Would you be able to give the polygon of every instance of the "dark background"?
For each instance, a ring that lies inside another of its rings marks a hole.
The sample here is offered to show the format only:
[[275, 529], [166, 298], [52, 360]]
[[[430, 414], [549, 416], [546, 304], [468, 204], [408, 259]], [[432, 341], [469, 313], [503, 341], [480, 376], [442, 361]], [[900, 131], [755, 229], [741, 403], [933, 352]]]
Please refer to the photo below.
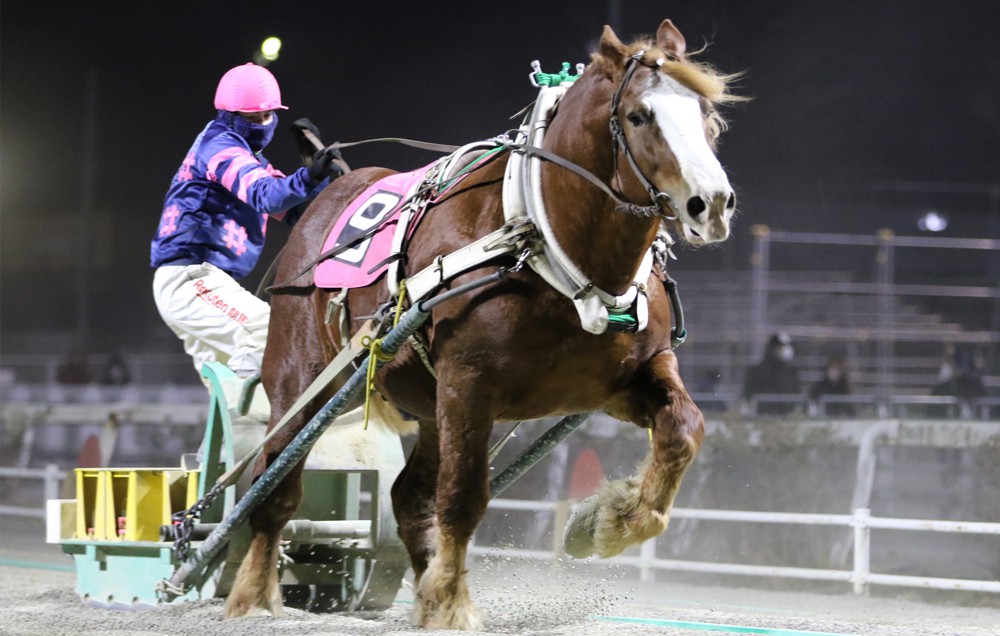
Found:
[[[215, 85], [225, 70], [247, 61], [267, 35], [284, 41], [280, 59], [270, 65], [288, 106], [266, 156], [280, 169], [292, 171], [299, 160], [287, 123], [306, 115], [319, 125], [327, 142], [397, 135], [454, 145], [486, 138], [511, 127], [510, 117], [535, 98], [527, 77], [533, 58], [552, 72], [564, 61], [585, 61], [604, 24], [612, 23], [623, 40], [651, 33], [669, 16], [687, 37], [689, 50], [711, 43], [702, 57], [726, 72], [746, 71], [736, 90], [753, 100], [727, 109], [732, 126], [718, 151], [741, 200], [732, 240], [720, 247], [680, 253], [686, 268], [737, 270], [748, 268], [753, 223], [789, 230], [872, 233], [882, 228], [917, 236], [917, 217], [932, 207], [950, 215], [946, 236], [1000, 238], [997, 195], [1000, 181], [1000, 4], [994, 1], [856, 0], [552, 1], [465, 2], [399, 3], [75, 3], [4, 2], [0, 15], [0, 352], [125, 351], [180, 351], [179, 345], [157, 316], [151, 299], [148, 249], [168, 183], [194, 138], [212, 116]], [[389, 144], [347, 150], [350, 164], [412, 169], [437, 156]], [[975, 258], [901, 262], [902, 275], [947, 278], [989, 271]], [[249, 285], [255, 282], [283, 241], [285, 228], [272, 224], [268, 249]], [[809, 253], [779, 265], [790, 268], [811, 266]]]

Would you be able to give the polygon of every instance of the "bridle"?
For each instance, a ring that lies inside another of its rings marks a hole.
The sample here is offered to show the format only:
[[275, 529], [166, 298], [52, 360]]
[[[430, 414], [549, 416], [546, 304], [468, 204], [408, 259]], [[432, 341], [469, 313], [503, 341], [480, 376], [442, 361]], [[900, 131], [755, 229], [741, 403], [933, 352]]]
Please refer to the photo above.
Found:
[[629, 211], [640, 216], [653, 216], [658, 213], [667, 220], [677, 220], [678, 209], [669, 194], [658, 190], [646, 176], [637, 164], [631, 151], [618, 113], [622, 95], [646, 51], [644, 48], [632, 55], [627, 63], [623, 77], [612, 98], [609, 125], [613, 143], [614, 175], [618, 175], [618, 155], [619, 149], [627, 160], [634, 174], [647, 191], [653, 203], [648, 206], [631, 205]]

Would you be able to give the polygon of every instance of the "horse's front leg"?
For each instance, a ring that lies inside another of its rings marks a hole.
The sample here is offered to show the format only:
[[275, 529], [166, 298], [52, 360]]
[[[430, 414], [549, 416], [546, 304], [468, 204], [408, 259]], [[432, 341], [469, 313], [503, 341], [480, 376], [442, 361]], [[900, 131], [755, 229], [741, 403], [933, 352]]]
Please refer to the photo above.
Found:
[[631, 399], [629, 419], [652, 428], [651, 449], [637, 476], [604, 484], [596, 494], [580, 504], [567, 526], [564, 541], [567, 553], [579, 559], [595, 553], [604, 558], [616, 555], [631, 546], [658, 535], [667, 528], [670, 512], [684, 473], [696, 456], [704, 434], [704, 421], [701, 413], [688, 394], [680, 378], [675, 354], [671, 351], [664, 351], [653, 357], [642, 371]]
[[489, 498], [488, 475], [488, 446], [493, 417], [476, 406], [478, 401], [472, 393], [457, 394], [450, 386], [462, 386], [442, 381], [439, 375], [438, 405], [439, 443], [440, 461], [435, 502], [438, 531], [436, 549], [418, 582], [414, 618], [421, 625], [429, 629], [449, 629], [478, 630], [482, 627], [479, 612], [470, 599], [466, 578], [465, 561], [469, 540], [486, 510]]

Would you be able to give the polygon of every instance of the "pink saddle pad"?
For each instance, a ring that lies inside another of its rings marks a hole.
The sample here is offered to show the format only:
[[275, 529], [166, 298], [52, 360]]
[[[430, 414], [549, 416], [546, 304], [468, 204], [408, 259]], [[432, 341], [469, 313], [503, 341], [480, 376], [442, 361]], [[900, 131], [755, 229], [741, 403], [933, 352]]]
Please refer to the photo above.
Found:
[[391, 175], [372, 184], [348, 206], [338, 219], [323, 245], [322, 252], [348, 244], [378, 224], [381, 229], [361, 242], [322, 262], [315, 268], [314, 283], [319, 288], [357, 288], [372, 284], [388, 267], [388, 262], [401, 208], [401, 204], [415, 184], [422, 180], [430, 165], [414, 171]]

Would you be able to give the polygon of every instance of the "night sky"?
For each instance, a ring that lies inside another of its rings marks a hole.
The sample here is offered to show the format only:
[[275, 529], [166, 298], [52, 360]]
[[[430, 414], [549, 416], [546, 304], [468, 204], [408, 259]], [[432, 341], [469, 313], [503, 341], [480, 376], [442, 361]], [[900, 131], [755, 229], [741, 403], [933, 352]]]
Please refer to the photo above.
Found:
[[[914, 219], [924, 206], [943, 207], [952, 217], [949, 236], [1000, 236], [1000, 222], [988, 196], [975, 189], [1000, 182], [1000, 47], [996, 34], [1000, 4], [994, 1], [854, 0], [711, 0], [659, 2], [633, 0], [590, 2], [508, 0], [500, 2], [356, 3], [161, 3], [137, 10], [139, 4], [5, 2], [0, 10], [0, 319], [2, 351], [21, 351], [43, 341], [23, 337], [28, 331], [79, 334], [80, 312], [87, 313], [80, 346], [98, 351], [119, 344], [152, 350], [177, 350], [177, 344], [155, 314], [149, 288], [148, 244], [159, 218], [164, 190], [195, 136], [214, 113], [212, 99], [218, 78], [230, 67], [246, 62], [267, 35], [283, 39], [281, 57], [271, 65], [288, 106], [266, 156], [279, 168], [291, 172], [299, 158], [287, 124], [306, 115], [320, 127], [327, 142], [393, 136], [456, 144], [487, 138], [512, 126], [510, 117], [535, 98], [527, 78], [533, 58], [554, 72], [563, 61], [584, 62], [604, 23], [612, 23], [624, 41], [653, 32], [669, 16], [686, 36], [690, 50], [711, 43], [701, 58], [728, 72], [746, 71], [736, 90], [753, 101], [727, 109], [732, 128], [721, 141], [720, 156], [741, 199], [731, 244], [689, 257], [696, 266], [746, 268], [751, 224], [763, 223], [780, 229], [867, 232], [890, 226], [901, 234], [918, 234]], [[352, 166], [381, 165], [408, 171], [437, 156], [386, 144], [345, 151]], [[972, 186], [970, 194], [901, 194], [886, 188], [886, 182], [929, 182]], [[93, 155], [87, 156], [88, 94], [95, 105]], [[280, 228], [273, 232], [258, 274], [283, 240]], [[59, 347], [73, 338], [49, 339]]]

